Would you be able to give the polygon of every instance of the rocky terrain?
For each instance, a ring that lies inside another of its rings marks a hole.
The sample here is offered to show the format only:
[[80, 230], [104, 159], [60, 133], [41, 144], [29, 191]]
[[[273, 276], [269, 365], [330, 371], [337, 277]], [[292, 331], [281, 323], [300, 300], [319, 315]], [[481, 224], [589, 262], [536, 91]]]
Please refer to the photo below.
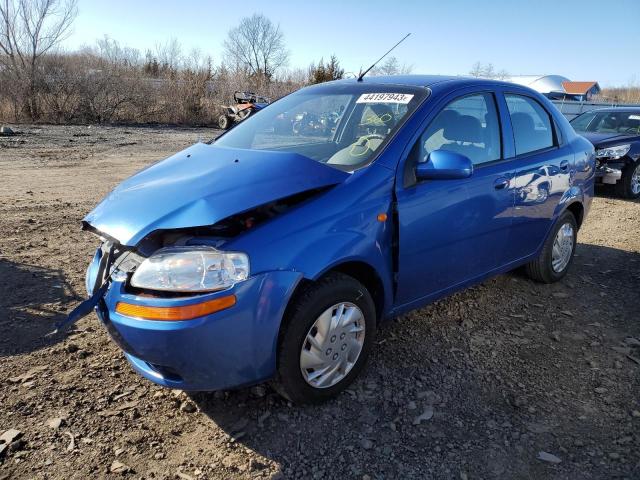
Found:
[[387, 324], [380, 331], [372, 357], [360, 380], [336, 400], [320, 406], [298, 407], [286, 403], [266, 385], [235, 391], [189, 395], [155, 386], [134, 373], [93, 314], [65, 334], [47, 336], [55, 323], [84, 296], [84, 272], [97, 240], [79, 229], [79, 220], [117, 183], [149, 163], [218, 132], [206, 129], [36, 126], [17, 128], [18, 134], [0, 139], [0, 478], [59, 479], [113, 478], [158, 479], [354, 478], [359, 479], [427, 478], [442, 479], [640, 479], [640, 203], [620, 200], [601, 191], [580, 234], [576, 260], [566, 280], [551, 286], [533, 283], [518, 271], [504, 275]]

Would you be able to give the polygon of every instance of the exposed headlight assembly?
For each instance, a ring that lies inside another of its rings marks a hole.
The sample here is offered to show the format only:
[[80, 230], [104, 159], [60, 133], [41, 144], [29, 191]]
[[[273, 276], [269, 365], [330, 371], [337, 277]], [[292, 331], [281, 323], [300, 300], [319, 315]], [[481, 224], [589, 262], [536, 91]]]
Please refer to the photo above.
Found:
[[133, 287], [151, 290], [178, 292], [209, 292], [227, 289], [249, 277], [249, 260], [247, 254], [236, 252], [224, 252], [211, 247], [170, 247], [159, 250], [141, 263], [132, 276], [130, 282]]
[[609, 158], [614, 160], [622, 157], [627, 154], [630, 149], [631, 145], [629, 144], [623, 144], [596, 150], [596, 158]]

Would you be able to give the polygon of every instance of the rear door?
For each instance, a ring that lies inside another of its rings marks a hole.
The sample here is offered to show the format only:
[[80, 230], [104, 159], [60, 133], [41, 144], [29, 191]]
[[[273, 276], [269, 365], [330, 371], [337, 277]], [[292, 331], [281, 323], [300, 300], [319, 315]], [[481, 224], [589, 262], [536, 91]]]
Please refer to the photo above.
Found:
[[515, 202], [513, 216], [513, 223], [510, 233], [506, 252], [511, 262], [535, 253], [545, 239], [550, 228], [555, 211], [564, 194], [570, 188], [574, 166], [574, 155], [567, 143], [563, 144], [559, 131], [554, 122], [553, 117], [543, 104], [533, 97], [523, 93], [505, 93], [504, 97], [507, 107], [514, 141], [516, 173], [514, 185], [515, 191]]
[[[413, 147], [404, 167], [405, 178], [402, 186], [397, 188], [397, 203], [399, 226], [399, 245], [397, 302], [401, 304], [437, 296], [446, 290], [483, 275], [504, 263], [503, 253], [507, 242], [513, 204], [512, 179], [515, 173], [513, 163], [503, 160], [502, 136], [495, 93], [491, 91], [469, 91], [455, 95], [422, 130]], [[415, 167], [418, 162], [425, 161], [429, 153], [437, 149], [453, 150], [470, 158], [474, 164], [474, 172], [470, 178], [458, 179], [415, 181]]]

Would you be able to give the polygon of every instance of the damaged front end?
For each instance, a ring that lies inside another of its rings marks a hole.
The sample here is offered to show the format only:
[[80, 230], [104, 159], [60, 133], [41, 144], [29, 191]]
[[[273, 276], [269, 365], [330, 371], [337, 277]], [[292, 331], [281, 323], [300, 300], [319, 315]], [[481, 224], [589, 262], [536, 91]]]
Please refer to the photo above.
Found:
[[[87, 271], [86, 285], [89, 298], [76, 307], [57, 328], [67, 327], [94, 310], [136, 370], [144, 376], [164, 385], [186, 389], [211, 389], [251, 381], [271, 374], [272, 350], [269, 342], [264, 342], [264, 334], [277, 338], [278, 326], [288, 297], [301, 277], [298, 271], [250, 271], [251, 261], [246, 253], [233, 251], [228, 245], [247, 232], [301, 205], [346, 179], [349, 174], [293, 153], [240, 150], [197, 144], [140, 172], [121, 184], [83, 220], [83, 228], [99, 236], [102, 242]], [[239, 358], [223, 357], [211, 350], [211, 344], [221, 339], [238, 344], [247, 343], [237, 351]], [[215, 362], [236, 373], [220, 379], [215, 371], [192, 367], [198, 361]], [[262, 333], [254, 340], [246, 341], [246, 330]], [[182, 352], [179, 345], [191, 345], [193, 351]]]
[[293, 153], [230, 149], [202, 144], [197, 144], [136, 174], [114, 189], [83, 221], [83, 228], [99, 237], [101, 242], [87, 271], [86, 286], [89, 298], [76, 307], [57, 328], [69, 326], [94, 310], [114, 341], [121, 347], [132, 366], [143, 376], [161, 385], [188, 390], [211, 390], [261, 381], [272, 375], [275, 367], [274, 349], [284, 308], [302, 276], [300, 272], [256, 267], [252, 271], [249, 253], [233, 249], [233, 244], [250, 231], [306, 203], [347, 178], [349, 174]]

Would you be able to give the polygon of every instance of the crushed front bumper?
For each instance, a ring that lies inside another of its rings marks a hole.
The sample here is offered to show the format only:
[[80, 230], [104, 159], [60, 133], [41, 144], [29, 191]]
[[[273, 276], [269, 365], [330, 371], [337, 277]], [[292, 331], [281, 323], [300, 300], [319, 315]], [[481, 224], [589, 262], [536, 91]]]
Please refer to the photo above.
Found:
[[621, 179], [622, 175], [622, 169], [624, 166], [624, 164], [616, 163], [609, 163], [598, 161], [596, 167], [596, 180], [598, 183], [609, 184], [615, 184]]
[[[276, 367], [276, 354], [278, 333], [286, 305], [302, 275], [296, 272], [275, 271], [256, 275], [228, 290], [190, 297], [162, 298], [134, 295], [126, 292], [123, 282], [113, 282], [97, 309], [98, 315], [112, 337], [125, 353], [126, 357], [136, 371], [146, 378], [167, 387], [195, 391], [209, 391], [242, 386], [267, 380], [274, 375]], [[236, 296], [236, 304], [230, 308], [187, 321], [155, 321], [127, 317], [116, 312], [116, 305], [120, 301], [132, 304], [157, 307], [185, 306], [232, 294]]]

